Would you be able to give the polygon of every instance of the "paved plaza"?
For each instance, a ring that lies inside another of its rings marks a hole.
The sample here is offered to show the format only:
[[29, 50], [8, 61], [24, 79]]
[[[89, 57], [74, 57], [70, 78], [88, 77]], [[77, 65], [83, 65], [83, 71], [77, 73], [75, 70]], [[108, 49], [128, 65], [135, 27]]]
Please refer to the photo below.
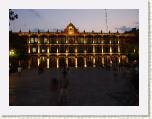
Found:
[[[107, 70], [103, 68], [88, 68], [80, 69], [70, 68], [67, 77], [69, 79], [68, 92], [64, 103], [58, 105], [67, 106], [133, 106], [138, 105], [138, 94], [130, 80], [131, 74], [130, 76], [130, 71], [126, 69], [125, 68], [118, 72], [118, 71], [111, 69], [113, 70]], [[31, 69], [29, 70], [24, 70], [20, 73], [12, 73], [10, 74], [9, 85], [9, 101], [10, 105], [15, 106], [47, 106], [56, 105], [51, 102], [51, 101], [53, 97], [49, 95], [51, 95], [50, 86], [50, 82], [53, 78], [57, 78], [58, 80], [62, 80], [63, 78], [61, 69], [54, 69], [44, 70], [44, 72], [40, 74], [39, 75], [37, 69]]]

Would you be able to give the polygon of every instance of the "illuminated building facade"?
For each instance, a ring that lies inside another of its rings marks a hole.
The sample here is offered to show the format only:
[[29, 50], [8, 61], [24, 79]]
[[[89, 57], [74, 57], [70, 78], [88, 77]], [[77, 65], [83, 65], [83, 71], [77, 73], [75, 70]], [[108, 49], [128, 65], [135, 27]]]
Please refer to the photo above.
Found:
[[65, 31], [58, 32], [60, 31], [53, 32], [47, 31], [49, 32], [18, 32], [19, 35], [22, 36], [26, 37], [27, 41], [27, 53], [29, 57], [28, 62], [28, 68], [34, 67], [38, 67], [40, 64], [44, 66], [42, 67], [48, 68], [52, 68], [54, 67], [59, 68], [64, 66], [77, 68], [78, 67], [95, 67], [108, 65], [111, 66], [120, 64], [124, 64], [128, 62], [127, 52], [129, 52], [129, 51], [126, 46], [127, 42], [135, 38], [135, 35], [130, 33], [128, 34], [116, 32], [117, 33], [110, 33], [94, 32], [95, 31], [89, 32], [85, 32], [85, 29], [83, 32], [79, 32], [79, 30], [71, 23], [63, 30]]

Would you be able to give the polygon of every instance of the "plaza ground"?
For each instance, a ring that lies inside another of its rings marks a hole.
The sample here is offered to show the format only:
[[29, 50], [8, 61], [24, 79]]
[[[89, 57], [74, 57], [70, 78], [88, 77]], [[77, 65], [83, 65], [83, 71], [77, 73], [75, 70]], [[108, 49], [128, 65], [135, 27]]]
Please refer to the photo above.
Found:
[[[137, 92], [134, 86], [131, 82], [132, 82], [131, 75], [135, 73], [134, 72], [124, 67], [119, 71], [115, 70], [117, 69], [112, 69], [108, 70], [104, 68], [88, 68], [80, 69], [70, 68], [67, 78], [69, 79], [68, 94], [66, 98], [66, 103], [63, 103], [62, 106], [133, 106], [138, 105], [139, 99], [138, 93]], [[20, 73], [22, 74], [16, 73], [12, 73], [10, 74], [9, 83], [9, 101], [10, 105], [15, 106], [51, 106], [52, 104], [50, 94], [51, 96], [50, 87], [50, 82], [53, 78], [57, 78], [58, 80], [62, 80], [63, 78], [61, 69], [54, 69], [44, 70], [43, 74], [38, 74], [38, 73], [37, 69], [31, 69], [29, 70], [24, 70]]]

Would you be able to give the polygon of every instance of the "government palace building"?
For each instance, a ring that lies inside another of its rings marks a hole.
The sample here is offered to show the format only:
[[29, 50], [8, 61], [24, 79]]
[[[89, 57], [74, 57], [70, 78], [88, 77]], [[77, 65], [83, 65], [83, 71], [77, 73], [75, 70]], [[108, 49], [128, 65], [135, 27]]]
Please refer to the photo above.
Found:
[[82, 67], [100, 67], [117, 65], [121, 64], [125, 64], [129, 62], [128, 60], [127, 53], [133, 51], [135, 52], [135, 49], [128, 49], [128, 48], [130, 41], [134, 40], [136, 36], [134, 33], [119, 33], [117, 30], [114, 34], [109, 31], [108, 33], [98, 32], [90, 31], [92, 32], [87, 32], [84, 30], [83, 32], [79, 32], [79, 30], [71, 23], [69, 23], [63, 31], [50, 32], [49, 30], [46, 32], [30, 32], [32, 31], [26, 32], [17, 32], [19, 36], [23, 36], [26, 37], [27, 42], [26, 47], [28, 58], [27, 64], [28, 68], [37, 67], [41, 65], [45, 68], [52, 68], [69, 67], [73, 67], [77, 68]]

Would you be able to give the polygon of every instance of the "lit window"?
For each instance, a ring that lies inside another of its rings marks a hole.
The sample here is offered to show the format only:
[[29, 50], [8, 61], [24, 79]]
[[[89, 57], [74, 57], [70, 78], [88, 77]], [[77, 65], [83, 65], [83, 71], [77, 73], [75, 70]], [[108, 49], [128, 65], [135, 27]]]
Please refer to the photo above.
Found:
[[32, 50], [34, 54], [36, 52], [36, 48], [34, 48]]
[[71, 26], [69, 26], [68, 30], [68, 34], [74, 34], [74, 28]]
[[37, 43], [38, 42], [38, 38], [35, 38], [35, 43]]
[[34, 38], [31, 38], [31, 43], [34, 43]]
[[44, 43], [47, 43], [47, 38], [44, 38]]
[[45, 49], [42, 49], [42, 53], [46, 52], [45, 51]]

